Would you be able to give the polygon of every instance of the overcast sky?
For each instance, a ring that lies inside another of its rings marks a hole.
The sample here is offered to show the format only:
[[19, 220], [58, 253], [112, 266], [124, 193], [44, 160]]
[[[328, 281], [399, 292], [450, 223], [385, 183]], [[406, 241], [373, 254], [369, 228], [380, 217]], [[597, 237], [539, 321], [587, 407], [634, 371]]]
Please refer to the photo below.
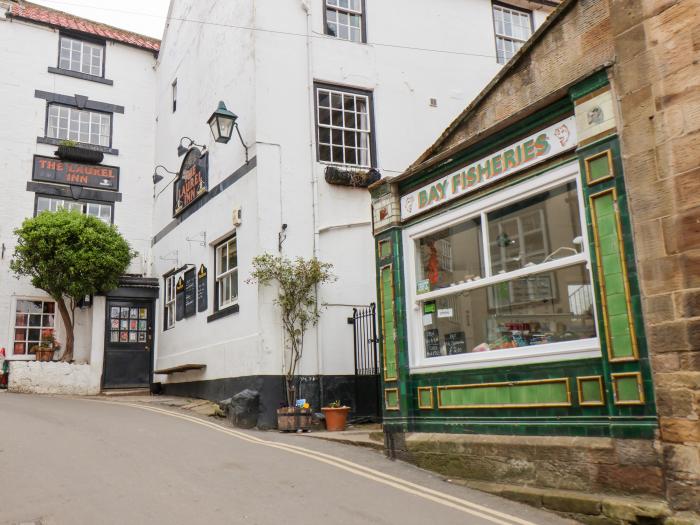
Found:
[[160, 39], [162, 35], [170, 0], [119, 0], [118, 2], [110, 0], [31, 0], [34, 2], [55, 9], [67, 12], [75, 15]]

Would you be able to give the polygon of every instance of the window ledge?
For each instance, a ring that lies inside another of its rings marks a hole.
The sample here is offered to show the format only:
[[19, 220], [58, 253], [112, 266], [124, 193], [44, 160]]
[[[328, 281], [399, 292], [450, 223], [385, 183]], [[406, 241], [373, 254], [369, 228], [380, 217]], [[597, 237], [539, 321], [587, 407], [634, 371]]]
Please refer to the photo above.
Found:
[[207, 323], [212, 322], [216, 320], [239, 312], [239, 304], [234, 304], [227, 307], [219, 310], [212, 314], [207, 317]]
[[[86, 146], [92, 149], [108, 154], [115, 155], [119, 155], [119, 150], [114, 148], [101, 146], [90, 144], [86, 144]], [[37, 143], [42, 144], [55, 145], [59, 145], [66, 139], [58, 139], [50, 137], [37, 137]]]
[[66, 76], [95, 82], [100, 83], [107, 85], [112, 85], [114, 84], [113, 80], [108, 79], [76, 71], [68, 70], [63, 69], [54, 67], [48, 67], [48, 72], [50, 73], [62, 75]]

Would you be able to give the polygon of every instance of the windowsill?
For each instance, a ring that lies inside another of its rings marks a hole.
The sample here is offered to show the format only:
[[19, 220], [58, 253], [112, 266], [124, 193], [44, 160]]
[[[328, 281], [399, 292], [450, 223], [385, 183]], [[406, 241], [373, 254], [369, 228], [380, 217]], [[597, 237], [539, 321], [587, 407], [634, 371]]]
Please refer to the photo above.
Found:
[[81, 72], [69, 70], [53, 67], [48, 67], [48, 72], [61, 75], [80, 79], [100, 83], [107, 85], [113, 85], [113, 80], [107, 79], [103, 77], [87, 74]]
[[237, 303], [230, 306], [221, 309], [212, 314], [207, 317], [207, 323], [212, 322], [219, 319], [239, 312], [239, 306]]
[[318, 160], [317, 162], [324, 167], [331, 167], [336, 168], [340, 170], [354, 170], [358, 171], [363, 170], [369, 171], [369, 170], [373, 169], [373, 166], [366, 166], [347, 164], [343, 164], [335, 163], [327, 161]]
[[[91, 149], [102, 152], [108, 154], [115, 155], [119, 155], [119, 150], [114, 148], [82, 143], [78, 143], [78, 145], [83, 145]], [[66, 139], [58, 139], [50, 137], [37, 137], [37, 143], [42, 144], [55, 145], [57, 146]]]

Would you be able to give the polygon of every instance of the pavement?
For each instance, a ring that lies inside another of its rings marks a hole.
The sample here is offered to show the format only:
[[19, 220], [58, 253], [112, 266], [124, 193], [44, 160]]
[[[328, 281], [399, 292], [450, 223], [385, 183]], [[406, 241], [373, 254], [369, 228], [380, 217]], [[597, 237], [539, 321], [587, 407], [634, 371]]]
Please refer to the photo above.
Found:
[[554, 525], [575, 523], [544, 511], [446, 482], [438, 476], [399, 461], [392, 461], [372, 448], [347, 446], [328, 433], [290, 434], [233, 429], [222, 420], [206, 415], [215, 407], [196, 401], [162, 397], [126, 398], [73, 398], [1, 393], [0, 398], [0, 525], [165, 524], [322, 524], [369, 524]]

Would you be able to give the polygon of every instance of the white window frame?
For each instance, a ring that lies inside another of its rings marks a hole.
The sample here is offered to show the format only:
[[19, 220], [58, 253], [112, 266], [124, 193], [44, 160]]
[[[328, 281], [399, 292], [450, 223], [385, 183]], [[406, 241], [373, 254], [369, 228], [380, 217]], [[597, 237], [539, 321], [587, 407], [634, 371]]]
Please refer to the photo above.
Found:
[[[68, 36], [61, 35], [59, 39], [59, 50], [58, 69], [73, 71], [97, 77], [104, 77], [104, 62], [105, 46], [102, 44], [82, 40]], [[97, 64], [93, 63], [95, 57], [99, 58]], [[86, 54], [89, 54], [88, 61], [86, 63]], [[77, 59], [73, 54], [78, 53]]]
[[[215, 277], [216, 297], [215, 311], [219, 311], [234, 305], [238, 303], [238, 265], [223, 272], [221, 272], [220, 264], [220, 252], [225, 249], [228, 255], [228, 246], [233, 243], [236, 250], [236, 260], [238, 263], [238, 256], [237, 235], [234, 234], [233, 236], [215, 246], [215, 265], [216, 273]], [[231, 299], [222, 303], [222, 293], [223, 281], [230, 278]], [[235, 280], [236, 286], [236, 296], [233, 295], [233, 286]]]
[[56, 103], [50, 103], [47, 108], [46, 137], [62, 140], [72, 140], [80, 143], [106, 147], [111, 147], [112, 139], [112, 115], [108, 113], [80, 109]]
[[[324, 33], [328, 36], [349, 42], [366, 43], [365, 30], [365, 0], [358, 0], [360, 6], [358, 10], [339, 6], [328, 3], [333, 0], [323, 0], [324, 4]], [[337, 27], [342, 25], [348, 28], [348, 37], [344, 38], [338, 34], [333, 35], [329, 32], [328, 21], [328, 14], [330, 10], [336, 13], [336, 21], [334, 23]], [[359, 26], [356, 28], [350, 25], [340, 24], [339, 16], [342, 14], [349, 16], [359, 16]], [[351, 33], [351, 29], [359, 29], [359, 41], [350, 37]], [[338, 0], [334, 0], [338, 3]]]
[[497, 29], [496, 18], [496, 11], [500, 11], [504, 15], [507, 13], [513, 16], [513, 14], [520, 16], [526, 15], [529, 21], [530, 33], [528, 39], [533, 33], [533, 25], [532, 12], [527, 10], [521, 9], [515, 7], [494, 3], [492, 6], [492, 11], [496, 49], [496, 56], [498, 64], [504, 64], [508, 62], [512, 56], [508, 57], [504, 55], [502, 58], [499, 54], [499, 40], [512, 43], [514, 48], [513, 56], [527, 40], [503, 33], [499, 33]]
[[165, 282], [164, 284], [165, 288], [164, 307], [165, 313], [164, 330], [172, 329], [175, 325], [176, 319], [176, 274], [173, 274], [165, 278]]
[[[29, 296], [14, 296], [12, 303], [11, 314], [9, 326], [11, 335], [11, 343], [9, 348], [8, 357], [12, 357], [13, 360], [34, 360], [36, 359], [35, 355], [29, 353], [21, 354], [14, 354], [15, 337], [16, 319], [18, 302], [21, 301], [36, 302], [40, 302], [44, 303], [51, 302], [55, 304], [54, 309], [54, 323], [53, 327], [54, 335], [58, 340], [60, 336], [59, 331], [61, 326], [60, 321], [60, 315], [55, 300], [49, 297]], [[43, 328], [43, 319], [41, 328]]]
[[[440, 214], [406, 228], [403, 233], [403, 252], [405, 256], [406, 293], [405, 297], [407, 308], [409, 361], [411, 373], [430, 373], [444, 371], [495, 367], [598, 357], [602, 354], [599, 337], [516, 348], [429, 358], [425, 356], [421, 303], [460, 292], [488, 286], [507, 281], [585, 263], [592, 284], [591, 267], [585, 216], [585, 211], [578, 164], [574, 162], [557, 168], [458, 208]], [[570, 182], [576, 183], [583, 240], [582, 252], [543, 263], [502, 274], [491, 275], [491, 269], [486, 214], [514, 202], [520, 201]], [[482, 242], [485, 276], [478, 280], [420, 294], [416, 292], [417, 272], [415, 260], [417, 256], [416, 241], [425, 236], [481, 215]], [[598, 335], [600, 330], [595, 307], [594, 321]]]
[[177, 108], [177, 79], [175, 79], [172, 83], [171, 87], [172, 89], [171, 93], [172, 95], [172, 113], [176, 112]]
[[[113, 207], [110, 203], [87, 201], [74, 201], [69, 199], [65, 199], [44, 195], [37, 195], [36, 208], [35, 216], [44, 211], [56, 211], [60, 208], [68, 209], [72, 209], [79, 206], [81, 209], [81, 213], [94, 217], [108, 224], [113, 224]], [[39, 199], [45, 199], [50, 201], [49, 209], [39, 211]], [[103, 209], [109, 209], [109, 220], [105, 220], [101, 215]], [[97, 207], [98, 214], [90, 213], [90, 207]]]

